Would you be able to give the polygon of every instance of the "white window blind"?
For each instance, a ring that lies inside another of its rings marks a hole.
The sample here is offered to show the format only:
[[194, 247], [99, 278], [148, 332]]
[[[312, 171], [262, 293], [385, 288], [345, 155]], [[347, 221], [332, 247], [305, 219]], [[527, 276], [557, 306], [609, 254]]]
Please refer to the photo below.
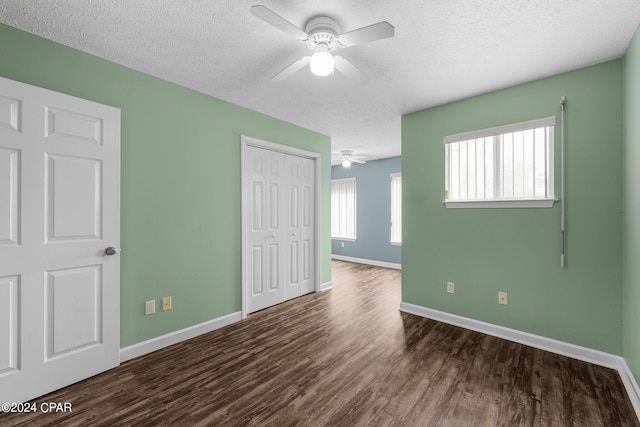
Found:
[[[525, 122], [449, 136], [445, 138], [445, 204], [450, 207], [552, 207], [554, 195], [553, 172], [553, 141], [555, 117], [549, 117]], [[481, 205], [477, 202], [489, 202]]]
[[356, 239], [356, 178], [340, 179], [332, 180], [331, 195], [331, 237], [337, 239], [352, 240]]
[[390, 243], [398, 245], [401, 244], [402, 238], [402, 178], [400, 173], [394, 173], [390, 175], [391, 179], [391, 234]]

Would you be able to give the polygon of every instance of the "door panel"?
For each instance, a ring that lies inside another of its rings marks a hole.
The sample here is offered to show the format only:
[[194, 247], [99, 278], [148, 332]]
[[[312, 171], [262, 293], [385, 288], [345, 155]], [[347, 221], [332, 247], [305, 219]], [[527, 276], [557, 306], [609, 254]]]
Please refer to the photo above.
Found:
[[252, 220], [253, 227], [252, 232], [259, 232], [263, 230], [263, 182], [253, 182], [252, 197], [253, 195], [252, 214], [253, 222]]
[[305, 185], [302, 190], [303, 190], [302, 206], [303, 212], [302, 211], [303, 225], [305, 227], [312, 227], [311, 214], [312, 203], [311, 198], [311, 189], [309, 185]]
[[279, 217], [280, 215], [279, 208], [280, 210], [278, 193], [279, 191], [279, 184], [275, 183], [270, 183], [269, 187], [270, 191], [270, 197], [269, 204], [270, 208], [269, 217], [270, 226], [271, 230], [279, 230]]
[[269, 288], [270, 292], [277, 292], [281, 289], [280, 274], [280, 244], [269, 244], [269, 266], [268, 270], [269, 274]]
[[72, 239], [100, 239], [102, 235], [102, 197], [102, 164], [101, 160], [47, 154], [45, 174], [46, 199], [45, 210], [47, 242]]
[[101, 118], [75, 112], [59, 110], [55, 108], [45, 107], [46, 114], [45, 125], [45, 136], [54, 139], [59, 138], [64, 141], [68, 141], [72, 140], [83, 143], [102, 145], [102, 129], [103, 119]]
[[120, 113], [118, 109], [5, 79], [0, 78], [0, 392], [0, 401], [20, 402], [29, 400], [119, 365], [120, 329], [120, 255], [106, 256], [105, 250], [107, 246], [120, 247]]
[[298, 258], [299, 250], [299, 246], [297, 241], [290, 241], [289, 265], [290, 265], [289, 287], [295, 286], [299, 285], [299, 270], [298, 272], [299, 267]]
[[252, 296], [257, 296], [263, 294], [263, 286], [262, 279], [264, 275], [263, 266], [263, 250], [262, 246], [254, 246], [252, 253], [252, 269], [253, 275], [252, 279], [253, 285], [253, 292]]
[[19, 206], [18, 191], [18, 185], [20, 173], [19, 167], [20, 163], [19, 158], [19, 151], [15, 149], [10, 149], [0, 148], [0, 245], [12, 245], [19, 244], [18, 237], [19, 225], [18, 204]]
[[21, 110], [21, 101], [10, 97], [0, 96], [0, 125], [13, 131], [20, 132]]
[[289, 225], [290, 229], [296, 229], [300, 226], [298, 225], [299, 219], [299, 209], [298, 192], [299, 188], [297, 184], [290, 184], [290, 191], [288, 203], [289, 205]]
[[18, 347], [19, 339], [19, 309], [20, 305], [19, 294], [19, 276], [9, 276], [5, 277], [0, 277], [0, 349], [2, 349], [0, 356], [0, 375], [5, 374], [18, 368], [17, 364], [19, 351]]
[[47, 357], [51, 359], [60, 356], [69, 351], [75, 351], [101, 343], [102, 339], [101, 315], [102, 299], [102, 273], [100, 265], [86, 267], [66, 269], [47, 272], [45, 298], [47, 310], [45, 330], [47, 334]]
[[303, 268], [303, 281], [307, 281], [312, 279], [311, 274], [312, 269], [311, 268], [312, 263], [311, 256], [311, 250], [312, 252], [311, 244], [311, 240], [306, 238], [303, 242], [302, 260]]

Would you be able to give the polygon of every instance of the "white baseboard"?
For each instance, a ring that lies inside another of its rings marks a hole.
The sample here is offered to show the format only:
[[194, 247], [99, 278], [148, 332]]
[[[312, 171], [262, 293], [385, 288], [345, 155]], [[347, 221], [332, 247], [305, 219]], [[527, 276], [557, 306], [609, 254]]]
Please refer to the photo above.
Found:
[[520, 343], [529, 346], [598, 365], [617, 370], [619, 373], [637, 416], [640, 420], [640, 389], [632, 373], [623, 357], [593, 349], [576, 345], [537, 335], [485, 322], [408, 303], [402, 302], [400, 306], [400, 311], [450, 324], [489, 335]]
[[632, 404], [639, 419], [640, 419], [640, 389], [636, 380], [633, 374], [627, 364], [623, 358], [624, 366], [618, 369], [622, 380]]
[[372, 260], [352, 257], [340, 255], [332, 254], [331, 257], [333, 259], [350, 262], [370, 265], [387, 268], [397, 269], [401, 270], [401, 264], [385, 262], [383, 261]]
[[320, 292], [322, 292], [333, 288], [333, 282], [331, 281], [328, 282], [320, 284]]
[[176, 331], [144, 341], [120, 349], [120, 361], [123, 362], [134, 358], [160, 349], [200, 335], [223, 327], [241, 320], [242, 318], [241, 312], [239, 311], [199, 324]]
[[483, 333], [559, 354], [610, 368], [617, 369], [620, 365], [619, 361], [621, 357], [600, 351], [517, 330], [481, 321], [412, 304], [401, 302], [400, 311], [439, 321]]

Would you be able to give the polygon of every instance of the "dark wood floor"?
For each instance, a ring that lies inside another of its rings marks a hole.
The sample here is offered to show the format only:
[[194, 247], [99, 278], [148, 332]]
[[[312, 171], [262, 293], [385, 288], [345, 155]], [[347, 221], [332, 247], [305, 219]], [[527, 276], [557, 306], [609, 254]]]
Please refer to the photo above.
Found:
[[117, 368], [36, 400], [72, 403], [72, 414], [0, 414], [0, 426], [9, 425], [98, 425], [297, 426], [587, 426], [640, 426], [619, 377], [615, 371], [449, 325], [399, 312], [400, 271], [333, 261], [334, 290], [305, 296], [249, 316], [246, 320], [122, 364]]

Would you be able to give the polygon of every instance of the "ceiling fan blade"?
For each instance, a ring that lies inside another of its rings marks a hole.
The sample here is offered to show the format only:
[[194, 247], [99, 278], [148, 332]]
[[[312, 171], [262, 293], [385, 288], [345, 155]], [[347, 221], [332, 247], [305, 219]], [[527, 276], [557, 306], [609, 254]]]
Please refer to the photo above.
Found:
[[340, 56], [335, 56], [335, 69], [336, 69], [347, 77], [361, 84], [366, 82], [368, 79], [366, 75], [364, 74], [346, 59]]
[[352, 163], [365, 164], [366, 162], [366, 161], [354, 159], [350, 159], [350, 160]]
[[381, 22], [357, 29], [340, 35], [339, 40], [342, 45], [346, 47], [370, 42], [382, 39], [393, 37], [395, 33], [394, 27], [386, 21]]
[[255, 5], [251, 7], [252, 14], [253, 14], [267, 23], [284, 32], [300, 40], [305, 40], [309, 37], [305, 32], [288, 21], [265, 6], [261, 5]]
[[271, 80], [275, 82], [279, 82], [291, 76], [303, 68], [308, 64], [310, 60], [310, 56], [306, 56], [301, 58], [284, 69], [272, 77]]

